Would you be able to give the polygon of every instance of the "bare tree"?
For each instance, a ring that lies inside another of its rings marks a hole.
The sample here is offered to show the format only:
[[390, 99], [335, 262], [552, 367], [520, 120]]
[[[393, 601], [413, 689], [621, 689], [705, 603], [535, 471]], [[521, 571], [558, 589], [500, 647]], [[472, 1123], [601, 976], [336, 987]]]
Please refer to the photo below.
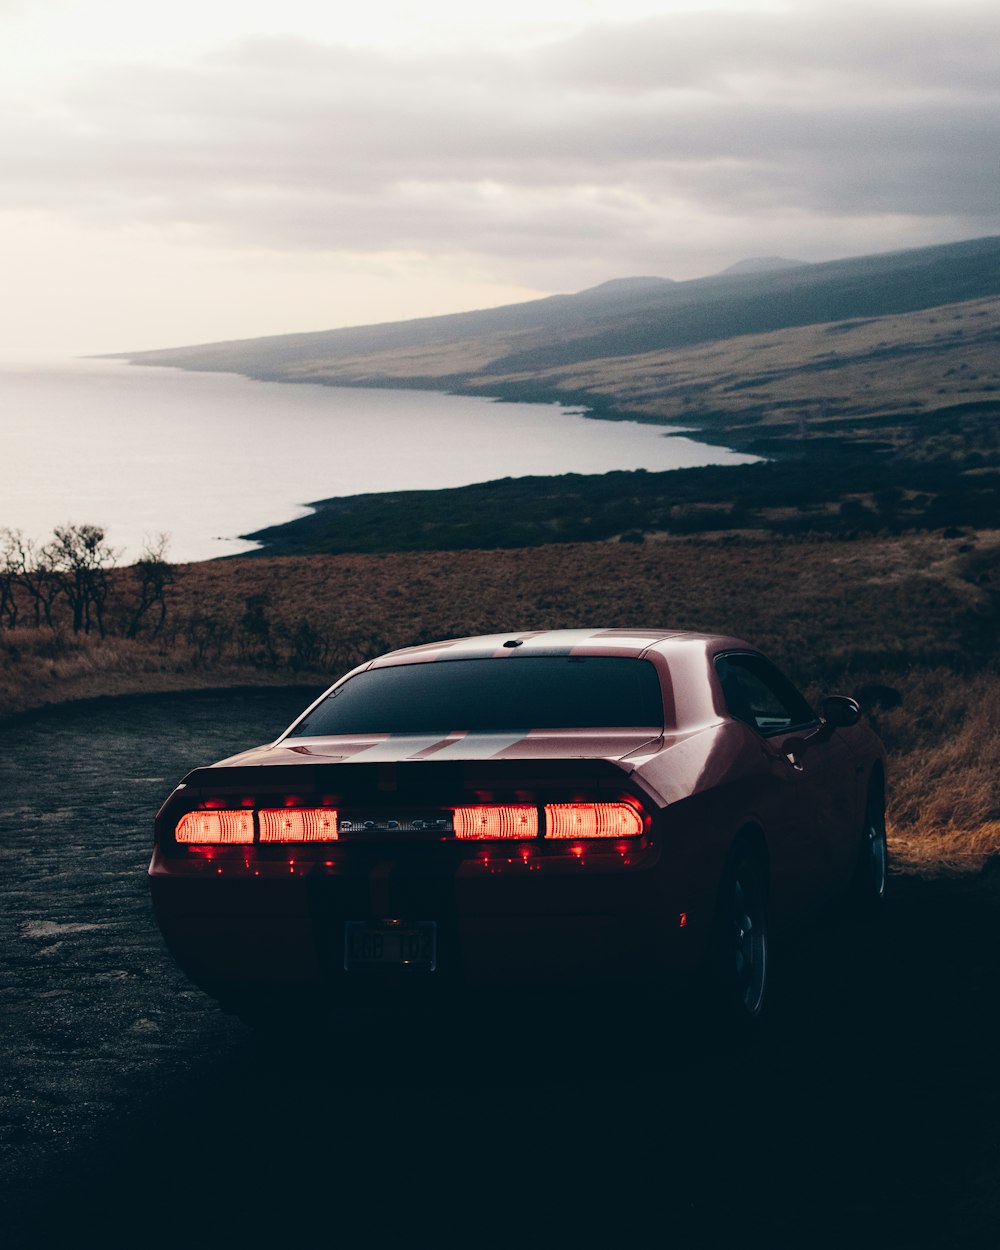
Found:
[[105, 531], [102, 527], [84, 524], [55, 527], [53, 540], [44, 549], [53, 569], [59, 577], [60, 589], [71, 607], [74, 633], [82, 632], [89, 633], [95, 623], [101, 637], [105, 636], [104, 609], [109, 590], [108, 569], [114, 565], [118, 552], [105, 542]]
[[3, 529], [0, 565], [4, 571], [0, 575], [6, 587], [5, 608], [9, 628], [14, 628], [18, 615], [17, 589], [21, 588], [26, 592], [32, 603], [35, 627], [39, 627], [43, 620], [50, 628], [54, 628], [52, 613], [53, 605], [61, 589], [60, 579], [54, 570], [50, 554], [46, 548], [37, 546], [32, 539], [26, 539], [21, 530]]
[[182, 619], [180, 623], [181, 633], [191, 645], [193, 652], [192, 660], [197, 666], [208, 661], [210, 652], [216, 662], [220, 661], [224, 651], [232, 640], [232, 628], [215, 613], [193, 613]]
[[18, 612], [18, 601], [15, 593], [21, 566], [19, 550], [20, 546], [20, 535], [6, 527], [0, 531], [0, 624], [12, 629], [16, 628]]
[[167, 611], [166, 590], [176, 582], [176, 570], [165, 558], [170, 536], [161, 533], [153, 537], [147, 537], [140, 555], [132, 570], [134, 578], [138, 585], [138, 602], [127, 628], [127, 637], [136, 638], [145, 616], [158, 608], [151, 634], [155, 638], [163, 628]]
[[241, 617], [237, 642], [240, 660], [260, 665], [268, 663], [272, 666], [276, 666], [279, 657], [275, 647], [272, 632], [272, 624], [268, 610], [271, 605], [271, 596], [265, 593], [250, 595], [245, 600], [245, 611]]

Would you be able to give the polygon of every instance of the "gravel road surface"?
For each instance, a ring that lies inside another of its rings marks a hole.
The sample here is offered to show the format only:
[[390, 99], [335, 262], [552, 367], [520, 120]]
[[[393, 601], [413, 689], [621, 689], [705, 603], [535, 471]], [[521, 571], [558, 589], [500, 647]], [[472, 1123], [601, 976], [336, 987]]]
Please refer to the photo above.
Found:
[[801, 938], [777, 960], [772, 1015], [760, 1036], [745, 1047], [707, 1037], [685, 1014], [659, 1020], [604, 1002], [588, 1010], [392, 1021], [341, 1037], [259, 1037], [222, 1013], [173, 967], [152, 921], [145, 883], [153, 812], [187, 768], [274, 736], [311, 697], [301, 689], [198, 693], [96, 701], [27, 715], [0, 725], [0, 1238], [11, 1247], [263, 1245], [534, 1245], [994, 1247], [1000, 1243], [1000, 1065], [997, 1028], [999, 887], [993, 877], [937, 882], [895, 878], [888, 914], [878, 929], [863, 931], [837, 918]]

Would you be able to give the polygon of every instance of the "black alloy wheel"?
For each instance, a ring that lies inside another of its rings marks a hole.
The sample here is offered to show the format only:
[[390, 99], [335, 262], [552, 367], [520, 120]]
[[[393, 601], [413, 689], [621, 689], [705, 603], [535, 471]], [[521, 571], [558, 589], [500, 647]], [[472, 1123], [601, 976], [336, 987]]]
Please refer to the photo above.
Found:
[[888, 855], [884, 803], [880, 789], [874, 785], [870, 789], [866, 803], [864, 822], [857, 863], [851, 890], [855, 904], [861, 909], [870, 912], [876, 911], [885, 898], [888, 879]]
[[738, 1005], [749, 1019], [757, 1018], [763, 1010], [767, 981], [768, 943], [766, 908], [766, 894], [759, 866], [751, 859], [747, 859], [739, 865], [734, 878], [732, 923], [733, 929], [733, 951]]
[[750, 845], [742, 845], [732, 856], [723, 880], [717, 917], [714, 966], [715, 998], [724, 1023], [739, 1029], [756, 1022], [763, 1014], [768, 984], [769, 952], [767, 909], [767, 876], [761, 855]]

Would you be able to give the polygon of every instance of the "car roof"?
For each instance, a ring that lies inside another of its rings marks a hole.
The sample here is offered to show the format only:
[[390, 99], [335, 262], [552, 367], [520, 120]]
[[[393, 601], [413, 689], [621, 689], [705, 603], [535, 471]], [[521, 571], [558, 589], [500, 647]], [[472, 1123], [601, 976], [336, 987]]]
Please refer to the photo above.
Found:
[[533, 631], [515, 631], [437, 641], [389, 652], [372, 661], [370, 668], [417, 662], [487, 658], [503, 659], [513, 656], [568, 656], [605, 655], [635, 657], [654, 651], [667, 658], [696, 650], [703, 653], [729, 649], [754, 650], [743, 640], [726, 635], [664, 629], [616, 628], [589, 628]]

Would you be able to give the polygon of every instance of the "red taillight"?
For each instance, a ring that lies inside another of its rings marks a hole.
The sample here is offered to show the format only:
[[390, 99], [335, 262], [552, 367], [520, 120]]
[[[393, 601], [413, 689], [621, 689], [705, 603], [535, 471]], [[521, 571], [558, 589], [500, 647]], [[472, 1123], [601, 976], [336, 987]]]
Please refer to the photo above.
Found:
[[637, 809], [628, 803], [573, 803], [545, 805], [546, 837], [569, 839], [638, 837], [643, 833], [643, 818]]
[[[646, 830], [643, 814], [628, 801], [605, 803], [582, 802], [547, 804], [541, 810], [534, 804], [481, 804], [451, 809], [453, 836], [460, 840], [534, 840], [539, 838], [569, 840], [638, 838]], [[339, 810], [332, 807], [309, 808], [284, 806], [280, 808], [200, 809], [183, 814], [176, 826], [174, 836], [176, 844], [192, 846], [254, 844], [256, 824], [261, 845], [327, 843], [339, 840]], [[400, 822], [388, 819], [382, 826], [370, 821], [352, 832], [367, 832], [370, 824], [374, 835], [395, 832]], [[446, 833], [447, 823], [445, 819], [429, 821], [413, 821], [413, 829], [437, 828]]]
[[338, 839], [338, 812], [331, 808], [307, 809], [262, 809], [258, 812], [261, 843], [334, 841]]
[[[634, 838], [644, 834], [644, 822], [642, 814], [628, 802], [612, 803], [581, 803], [549, 804], [544, 807], [544, 837], [557, 839]], [[537, 808], [532, 805], [482, 805], [454, 809], [454, 837], [461, 839], [535, 839], [540, 831]]]
[[526, 805], [480, 806], [455, 808], [453, 821], [454, 837], [461, 839], [532, 839], [538, 836], [538, 814], [536, 806]]
[[186, 813], [176, 826], [175, 839], [178, 843], [198, 845], [219, 844], [243, 844], [252, 843], [254, 839], [253, 813], [247, 810], [233, 811], [214, 810], [210, 811], [194, 811]]

